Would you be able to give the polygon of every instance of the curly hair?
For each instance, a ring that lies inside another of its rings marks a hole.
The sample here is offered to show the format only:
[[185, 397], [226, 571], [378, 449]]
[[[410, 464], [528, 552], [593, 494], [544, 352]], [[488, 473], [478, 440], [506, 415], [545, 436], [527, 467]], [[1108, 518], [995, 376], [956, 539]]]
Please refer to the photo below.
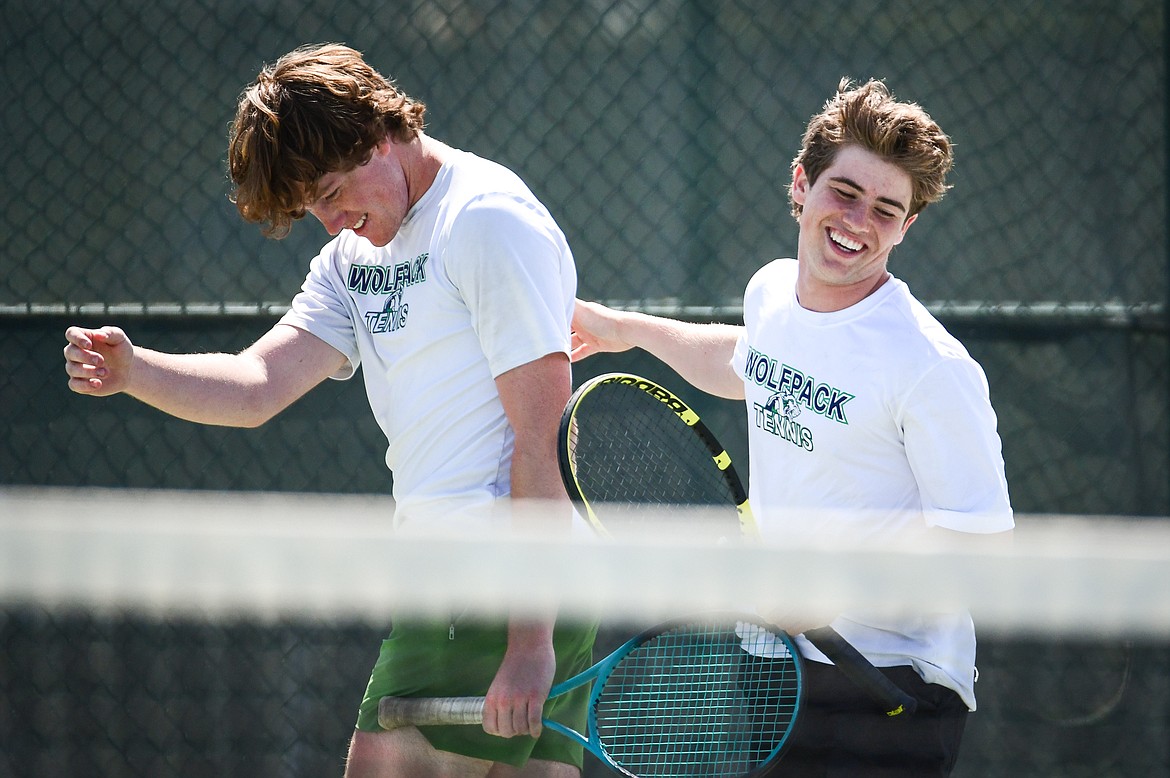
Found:
[[263, 224], [266, 237], [283, 238], [289, 231], [293, 221], [304, 216], [307, 203], [313, 201], [320, 178], [330, 172], [345, 172], [368, 162], [377, 146], [386, 138], [408, 143], [424, 128], [425, 105], [397, 89], [394, 83], [369, 66], [358, 51], [338, 43], [301, 46], [262, 69], [255, 81], [242, 92], [230, 131], [228, 165], [234, 188], [230, 196], [244, 220]]
[[[792, 162], [792, 171], [802, 165], [811, 185], [831, 165], [841, 147], [853, 145], [869, 150], [908, 173], [912, 181], [912, 193], [908, 216], [918, 213], [929, 204], [940, 200], [949, 188], [944, 179], [953, 166], [953, 151], [951, 141], [934, 120], [917, 104], [896, 100], [883, 82], [872, 79], [857, 87], [846, 77], [840, 81], [836, 95], [826, 102], [822, 110], [810, 120], [804, 135], [801, 149]], [[803, 208], [791, 198], [791, 184], [789, 193], [793, 216], [799, 219]]]

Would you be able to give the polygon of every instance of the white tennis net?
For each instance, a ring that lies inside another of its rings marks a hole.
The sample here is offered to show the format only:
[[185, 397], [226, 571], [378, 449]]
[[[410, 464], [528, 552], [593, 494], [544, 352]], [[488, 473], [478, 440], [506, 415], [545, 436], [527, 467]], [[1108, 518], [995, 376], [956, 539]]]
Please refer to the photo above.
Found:
[[[661, 520], [685, 522], [633, 540], [602, 542], [585, 533], [566, 538], [511, 535], [391, 533], [391, 501], [381, 496], [258, 494], [0, 487], [0, 775], [25, 776], [100, 774], [104, 776], [338, 775], [361, 694], [392, 614], [512, 613], [557, 606], [564, 617], [602, 616], [597, 657], [651, 622], [700, 610], [750, 603], [822, 612], [848, 607], [972, 608], [979, 635], [979, 710], [969, 721], [956, 778], [1021, 775], [1055, 778], [1170, 774], [1170, 732], [1162, 712], [1170, 708], [1170, 526], [1164, 521], [1115, 517], [1019, 516], [1014, 546], [975, 553], [930, 544], [892, 551], [812, 543], [712, 545], [685, 532], [701, 515], [684, 510]], [[610, 774], [588, 759], [584, 778]], [[534, 522], [548, 506], [530, 506]]]
[[[686, 513], [681, 524], [635, 540], [602, 542], [576, 535], [570, 538], [512, 535], [392, 533], [390, 498], [366, 496], [8, 488], [0, 491], [0, 601], [159, 613], [242, 615], [261, 620], [288, 617], [385, 621], [391, 612], [447, 613], [457, 604], [490, 615], [556, 606], [569, 615], [602, 613], [615, 618], [651, 619], [752, 600], [769, 606], [796, 605], [823, 612], [850, 606], [879, 607], [894, 602], [929, 610], [970, 606], [984, 629], [1068, 634], [1170, 635], [1170, 523], [1113, 517], [1020, 516], [1011, 548], [975, 553], [927, 543], [898, 551], [808, 544], [712, 545], [688, 535], [685, 525], [702, 517]], [[541, 511], [539, 504], [516, 509]]]

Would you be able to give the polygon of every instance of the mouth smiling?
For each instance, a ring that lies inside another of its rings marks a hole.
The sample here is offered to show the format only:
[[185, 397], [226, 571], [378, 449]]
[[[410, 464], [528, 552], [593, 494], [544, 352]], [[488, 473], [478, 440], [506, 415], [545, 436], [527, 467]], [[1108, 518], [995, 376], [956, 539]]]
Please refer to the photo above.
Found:
[[352, 225], [351, 230], [356, 231], [363, 227], [366, 222], [368, 218], [368, 213], [362, 215], [360, 219]]
[[830, 241], [832, 243], [840, 249], [848, 253], [856, 253], [860, 251], [864, 248], [865, 244], [852, 239], [835, 229], [829, 228], [827, 234]]

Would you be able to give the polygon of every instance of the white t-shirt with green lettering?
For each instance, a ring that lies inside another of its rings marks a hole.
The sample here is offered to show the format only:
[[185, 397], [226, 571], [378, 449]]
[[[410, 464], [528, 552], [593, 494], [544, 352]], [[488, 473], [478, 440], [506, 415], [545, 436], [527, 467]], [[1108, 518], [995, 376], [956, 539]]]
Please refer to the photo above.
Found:
[[[843, 311], [819, 313], [800, 307], [796, 293], [796, 260], [784, 259], [769, 263], [753, 276], [744, 294], [745, 328], [731, 363], [745, 384], [749, 436], [750, 500], [765, 538], [779, 542], [808, 540], [862, 544], [910, 541], [931, 526], [972, 533], [995, 533], [1014, 527], [999, 439], [985, 375], [963, 346], [913, 297], [905, 284], [892, 276], [870, 296]], [[902, 615], [847, 612], [831, 624], [877, 666], [913, 665], [925, 680], [952, 688], [974, 709], [975, 633], [967, 612]], [[824, 662], [822, 654], [799, 637], [805, 655]]]
[[418, 515], [466, 516], [509, 494], [513, 433], [504, 414], [494, 379], [504, 372], [551, 353], [567, 353], [576, 285], [575, 265], [565, 237], [547, 210], [512, 171], [466, 152], [454, 151], [429, 189], [410, 210], [401, 229], [389, 245], [379, 248], [347, 229], [325, 246], [312, 262], [304, 284], [281, 322], [309, 331], [346, 355], [349, 364], [334, 378], [349, 378], [361, 366], [370, 406], [389, 443], [385, 461], [392, 471], [397, 523]]

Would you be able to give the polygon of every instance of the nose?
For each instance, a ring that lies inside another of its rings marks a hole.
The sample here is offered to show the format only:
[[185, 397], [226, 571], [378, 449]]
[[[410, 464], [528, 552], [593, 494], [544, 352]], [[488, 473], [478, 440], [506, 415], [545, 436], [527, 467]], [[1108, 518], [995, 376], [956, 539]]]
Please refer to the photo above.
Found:
[[868, 210], [868, 206], [860, 202], [853, 202], [845, 210], [843, 216], [844, 222], [852, 229], [860, 229], [865, 226]]

